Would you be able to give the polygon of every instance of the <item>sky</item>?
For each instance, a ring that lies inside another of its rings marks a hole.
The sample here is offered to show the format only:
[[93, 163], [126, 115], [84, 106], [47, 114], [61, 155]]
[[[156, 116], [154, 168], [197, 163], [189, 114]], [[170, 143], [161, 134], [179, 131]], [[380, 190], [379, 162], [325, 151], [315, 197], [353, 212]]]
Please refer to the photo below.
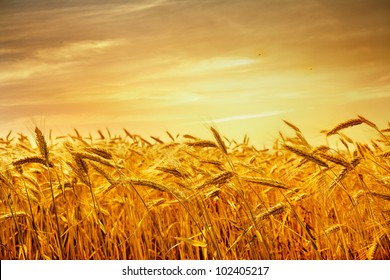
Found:
[[115, 133], [124, 128], [136, 134], [166, 137], [165, 131], [203, 137], [212, 135], [208, 127], [213, 124], [225, 137], [241, 140], [246, 133], [254, 145], [271, 144], [281, 131], [287, 133], [291, 130], [282, 121], [286, 120], [298, 126], [308, 138], [322, 137], [319, 131], [331, 128], [340, 122], [361, 115], [383, 127], [390, 121], [390, 2], [386, 0], [239, 0], [184, 0], [110, 1], [93, 0], [83, 1], [70, 0], [66, 1], [6, 1], [0, 0], [0, 138], [8, 134], [9, 130], [18, 131], [30, 130], [35, 124], [60, 135], [70, 133], [75, 128], [86, 133], [108, 128]]

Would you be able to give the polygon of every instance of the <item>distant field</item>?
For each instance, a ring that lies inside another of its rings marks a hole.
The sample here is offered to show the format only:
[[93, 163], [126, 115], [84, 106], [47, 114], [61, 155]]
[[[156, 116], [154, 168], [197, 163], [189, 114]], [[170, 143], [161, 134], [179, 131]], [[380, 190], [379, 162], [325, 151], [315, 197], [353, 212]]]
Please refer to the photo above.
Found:
[[[363, 117], [359, 116], [323, 131], [324, 145], [313, 147], [296, 126], [286, 121], [286, 129], [274, 143], [261, 148], [252, 146], [248, 137], [239, 142], [225, 138], [214, 128], [210, 127], [210, 140], [200, 139], [192, 135], [165, 135], [169, 141], [163, 141], [156, 137], [144, 138], [124, 129], [123, 135], [115, 136], [106, 131], [98, 131], [96, 138], [83, 136], [75, 129], [69, 135], [55, 138], [50, 135], [44, 135], [39, 128], [35, 128], [35, 139], [30, 139], [22, 134], [11, 132], [0, 140], [0, 259], [190, 259], [194, 260], [289, 259], [297, 260], [310, 259], [390, 259], [390, 125], [382, 129]], [[359, 143], [348, 137], [348, 129], [353, 126], [367, 126], [372, 132], [372, 140], [366, 143]], [[330, 138], [337, 139], [337, 149], [325, 145]]]

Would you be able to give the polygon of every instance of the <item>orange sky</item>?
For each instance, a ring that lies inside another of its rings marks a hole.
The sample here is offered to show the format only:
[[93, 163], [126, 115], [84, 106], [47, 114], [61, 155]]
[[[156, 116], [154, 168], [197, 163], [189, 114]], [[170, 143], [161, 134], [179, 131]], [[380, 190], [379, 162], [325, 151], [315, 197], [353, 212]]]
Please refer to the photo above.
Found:
[[58, 134], [71, 133], [74, 127], [84, 132], [110, 127], [114, 131], [124, 127], [133, 133], [166, 137], [165, 130], [177, 133], [210, 136], [207, 125], [213, 122], [223, 135], [241, 140], [246, 132], [255, 144], [272, 143], [279, 130], [290, 132], [281, 119], [285, 119], [299, 126], [308, 137], [319, 136], [319, 131], [360, 114], [382, 126], [390, 120], [390, 2], [386, 0], [311, 0], [303, 1], [281, 0], [199, 1], [195, 0], [179, 1], [170, 0], [142, 1], [0, 1], [0, 138], [10, 130], [21, 131], [31, 128], [33, 120]]

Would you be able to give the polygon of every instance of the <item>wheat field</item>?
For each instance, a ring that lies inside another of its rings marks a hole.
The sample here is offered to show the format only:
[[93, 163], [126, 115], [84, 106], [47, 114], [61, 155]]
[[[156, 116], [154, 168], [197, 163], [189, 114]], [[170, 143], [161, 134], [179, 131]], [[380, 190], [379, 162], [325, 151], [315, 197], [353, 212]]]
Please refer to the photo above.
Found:
[[[53, 137], [36, 126], [33, 138], [11, 131], [0, 140], [0, 259], [20, 259], [123, 260], [127, 259], [180, 260], [243, 260], [247, 259], [310, 260], [390, 259], [390, 123], [383, 129], [360, 115], [321, 132], [325, 145], [313, 146], [297, 126], [285, 120], [286, 129], [269, 147], [259, 148], [252, 145], [248, 136], [240, 142], [223, 137], [214, 127], [210, 127], [210, 139], [201, 139], [191, 135], [173, 135], [168, 131], [164, 141], [157, 137], [143, 138], [124, 129], [122, 135], [111, 135], [110, 131], [97, 131], [96, 137], [81, 135], [76, 129], [66, 136]], [[363, 144], [348, 137], [348, 129], [353, 126], [366, 126], [370, 132], [370, 141]], [[326, 144], [330, 138], [338, 143], [336, 148]]]

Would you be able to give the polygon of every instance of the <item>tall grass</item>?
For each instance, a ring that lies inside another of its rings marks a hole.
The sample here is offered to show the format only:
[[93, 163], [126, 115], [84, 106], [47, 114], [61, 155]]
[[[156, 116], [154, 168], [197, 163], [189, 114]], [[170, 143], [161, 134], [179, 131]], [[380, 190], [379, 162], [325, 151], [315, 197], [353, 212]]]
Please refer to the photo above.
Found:
[[[259, 149], [251, 145], [247, 136], [241, 144], [225, 138], [212, 126], [209, 140], [185, 134], [182, 139], [167, 132], [169, 138], [166, 142], [157, 137], [146, 139], [125, 129], [123, 135], [115, 136], [107, 129], [107, 136], [99, 129], [97, 138], [83, 136], [75, 129], [76, 135], [62, 136], [48, 142], [38, 127], [35, 131], [36, 146], [22, 133], [19, 138], [11, 138], [12, 132], [0, 141], [0, 259], [271, 259], [390, 259], [390, 126], [382, 129], [361, 115], [324, 131], [324, 143], [331, 137], [337, 139], [339, 149], [325, 145], [314, 147], [295, 124], [285, 121], [289, 131], [274, 142], [271, 148]], [[372, 140], [366, 143], [357, 142], [347, 136], [349, 126], [368, 126], [372, 131]]]

